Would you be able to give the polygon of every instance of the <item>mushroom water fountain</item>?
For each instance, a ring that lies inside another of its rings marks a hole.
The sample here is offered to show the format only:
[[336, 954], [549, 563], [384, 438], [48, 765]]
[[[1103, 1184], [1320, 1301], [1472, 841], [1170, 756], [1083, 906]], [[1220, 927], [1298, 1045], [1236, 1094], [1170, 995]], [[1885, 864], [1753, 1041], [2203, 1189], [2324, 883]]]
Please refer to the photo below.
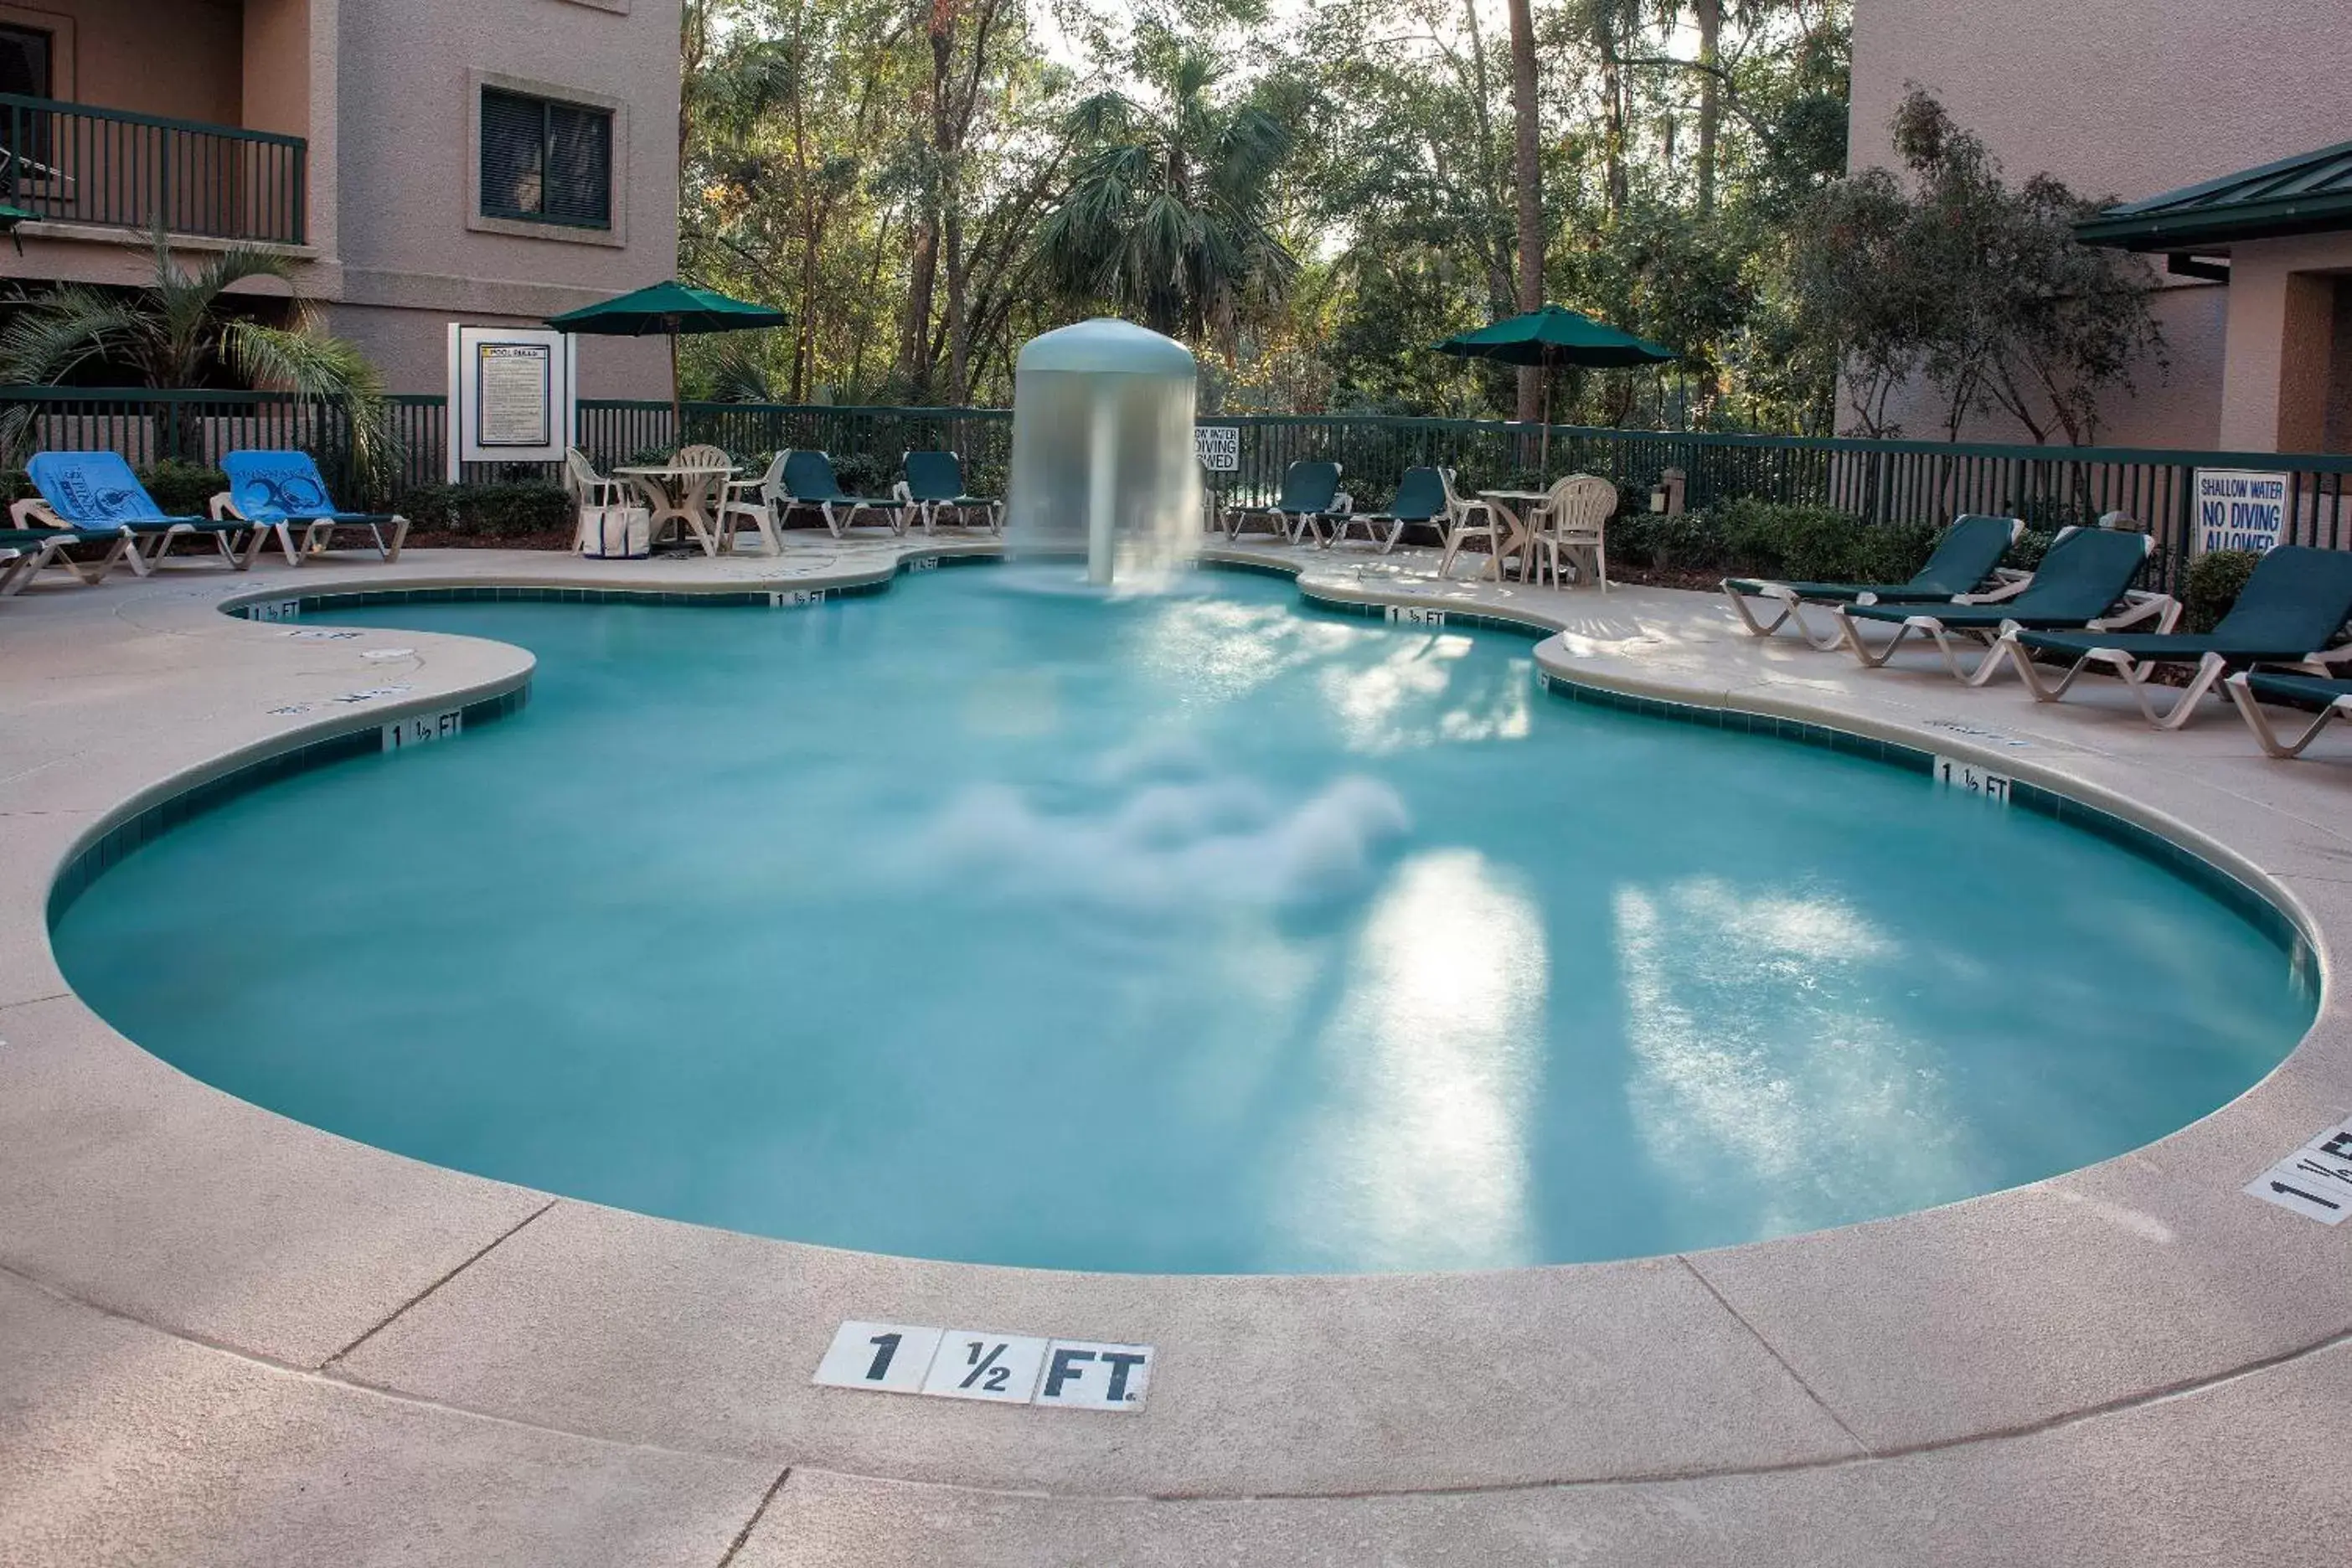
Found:
[[1006, 521], [1007, 551], [1014, 556], [1085, 556], [1088, 583], [1137, 586], [1166, 574], [1197, 553], [1201, 531], [1201, 484], [1193, 431], [1198, 368], [1191, 353], [1173, 340], [1116, 318], [1097, 318], [1045, 333], [1024, 344], [1016, 361], [1013, 433]]

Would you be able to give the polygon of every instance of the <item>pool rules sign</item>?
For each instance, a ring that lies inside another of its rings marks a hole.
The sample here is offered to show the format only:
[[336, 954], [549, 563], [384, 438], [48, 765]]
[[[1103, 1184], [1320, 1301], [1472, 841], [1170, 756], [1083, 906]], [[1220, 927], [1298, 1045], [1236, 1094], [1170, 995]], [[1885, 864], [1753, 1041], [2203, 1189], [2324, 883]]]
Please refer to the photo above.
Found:
[[812, 1380], [819, 1385], [966, 1400], [1101, 1411], [1133, 1412], [1141, 1410], [1154, 1362], [1153, 1347], [1125, 1343], [1064, 1340], [975, 1331], [858, 1321], [842, 1322]]

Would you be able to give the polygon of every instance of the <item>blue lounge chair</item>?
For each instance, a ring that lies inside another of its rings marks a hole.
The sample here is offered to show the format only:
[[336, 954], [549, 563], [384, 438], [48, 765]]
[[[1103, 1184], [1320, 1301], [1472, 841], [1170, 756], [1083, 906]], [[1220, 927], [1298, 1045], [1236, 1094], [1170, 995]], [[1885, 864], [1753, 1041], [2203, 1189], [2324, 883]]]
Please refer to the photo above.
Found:
[[[2153, 549], [2153, 537], [2146, 533], [2071, 526], [2060, 531], [2033, 575], [2021, 588], [2002, 591], [2000, 603], [1973, 602], [1969, 596], [1927, 610], [1906, 605], [1842, 605], [1836, 607], [1841, 640], [1866, 668], [1880, 668], [1914, 632], [1933, 638], [1951, 675], [1971, 686], [1980, 686], [1996, 675], [2005, 659], [2001, 636], [2014, 628], [2042, 630], [2122, 627], [2154, 619], [2159, 630], [2169, 631], [2181, 607], [2167, 595], [2132, 591], [2129, 586]], [[1893, 625], [1897, 630], [1891, 641], [1874, 649], [1863, 640], [1858, 627], [1868, 623]], [[1988, 647], [1972, 671], [1963, 668], [1954, 638], [1965, 637]]]
[[897, 485], [898, 497], [913, 507], [928, 535], [933, 534], [940, 512], [953, 511], [962, 527], [971, 510], [981, 510], [992, 532], [1001, 534], [1002, 501], [967, 494], [961, 456], [953, 451], [907, 451], [901, 455], [906, 478]]
[[258, 548], [258, 535], [243, 524], [165, 513], [152, 499], [121, 455], [111, 451], [38, 452], [27, 462], [27, 472], [39, 495], [12, 504], [11, 516], [17, 531], [69, 531], [85, 536], [65, 543], [92, 543], [126, 540], [126, 549], [110, 549], [100, 563], [78, 564], [62, 556], [63, 543], [47, 551], [42, 564], [65, 564], [87, 584], [100, 581], [117, 562], [128, 563], [136, 575], [148, 575], [181, 539], [210, 539], [223, 562], [236, 571], [247, 570]]
[[1223, 515], [1227, 536], [1233, 540], [1253, 518], [1290, 542], [1298, 542], [1311, 532], [1318, 544], [1326, 544], [1321, 524], [1327, 519], [1343, 516], [1352, 504], [1339, 488], [1343, 467], [1336, 461], [1301, 460], [1287, 465], [1279, 498], [1268, 506], [1228, 508]]
[[[2011, 629], [2002, 639], [2037, 701], [2057, 701], [2088, 667], [2105, 666], [2122, 678], [2148, 723], [2161, 730], [2179, 729], [2193, 718], [2202, 699], [2229, 672], [2261, 664], [2292, 664], [2317, 673], [2327, 670], [2330, 647], [2352, 615], [2352, 552], [2283, 544], [2262, 556], [2232, 607], [2210, 634], [2161, 635]], [[2163, 665], [2196, 665], [2186, 689], [2164, 710], [2151, 700], [2151, 675]], [[2071, 656], [2074, 661], [2054, 683], [2032, 666], [2032, 651]], [[2343, 649], [2335, 658], [2352, 656], [2352, 649]]]
[[[1897, 584], [1726, 578], [1719, 585], [1750, 634], [1765, 637], [1790, 621], [1810, 644], [1823, 650], [1835, 647], [1841, 637], [1836, 626], [1819, 633], [1803, 619], [1801, 605], [1926, 604], [1992, 601], [1977, 591], [1996, 571], [2001, 557], [2024, 530], [2021, 520], [2008, 517], [1970, 514], [1958, 516], [1939, 538], [1927, 563], [1910, 580]], [[1747, 602], [1750, 597], [1773, 601], [1779, 608], [1769, 622], [1760, 622]]]
[[782, 468], [782, 504], [785, 517], [795, 509], [812, 509], [820, 512], [834, 538], [839, 539], [848, 528], [856, 526], [860, 512], [871, 512], [896, 534], [904, 535], [910, 503], [897, 498], [854, 497], [841, 488], [827, 453], [814, 448], [786, 451]]
[[[2242, 671], [2229, 675], [2224, 687], [2263, 750], [2273, 758], [2287, 759], [2297, 757], [2336, 717], [2352, 716], [2352, 680], [2300, 674]], [[2287, 741], [2274, 729], [2261, 705], [2265, 700], [2308, 710], [2316, 710], [2316, 715], [2298, 737]]]
[[1359, 512], [1349, 510], [1338, 516], [1332, 537], [1334, 545], [1347, 537], [1350, 529], [1360, 526], [1368, 542], [1375, 543], [1382, 555], [1395, 548], [1407, 526], [1426, 525], [1444, 532], [1448, 516], [1447, 486], [1452, 472], [1433, 467], [1415, 467], [1406, 470], [1386, 511]]
[[[341, 530], [365, 530], [379, 555], [387, 562], [396, 562], [411, 524], [399, 514], [345, 511], [335, 507], [314, 459], [308, 453], [292, 450], [241, 450], [228, 453], [222, 462], [231, 488], [212, 500], [215, 517], [233, 516], [274, 533], [289, 564], [298, 564], [334, 547], [334, 535]], [[292, 531], [301, 529], [299, 545]]]

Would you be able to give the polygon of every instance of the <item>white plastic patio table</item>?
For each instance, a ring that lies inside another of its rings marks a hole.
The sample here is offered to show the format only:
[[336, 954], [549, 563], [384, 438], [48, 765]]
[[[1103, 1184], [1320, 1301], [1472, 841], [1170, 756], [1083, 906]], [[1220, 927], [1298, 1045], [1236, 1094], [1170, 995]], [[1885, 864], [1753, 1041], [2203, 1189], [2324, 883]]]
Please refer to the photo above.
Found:
[[616, 467], [613, 472], [630, 479], [646, 497], [651, 511], [650, 537], [658, 540], [667, 521], [680, 521], [709, 556], [719, 552], [710, 519], [704, 514], [702, 503], [707, 497], [714, 500], [720, 487], [707, 484], [715, 477], [723, 479], [742, 471], [737, 467], [652, 465]]
[[[1535, 530], [1531, 520], [1532, 509], [1549, 500], [1549, 491], [1496, 490], [1478, 490], [1478, 499], [1488, 503], [1508, 530], [1508, 539], [1496, 542], [1486, 574], [1491, 574], [1496, 581], [1500, 581], [1504, 559], [1517, 552], [1520, 560], [1519, 579], [1526, 582], [1532, 561]], [[1530, 511], [1530, 519], [1524, 519], [1511, 503]]]

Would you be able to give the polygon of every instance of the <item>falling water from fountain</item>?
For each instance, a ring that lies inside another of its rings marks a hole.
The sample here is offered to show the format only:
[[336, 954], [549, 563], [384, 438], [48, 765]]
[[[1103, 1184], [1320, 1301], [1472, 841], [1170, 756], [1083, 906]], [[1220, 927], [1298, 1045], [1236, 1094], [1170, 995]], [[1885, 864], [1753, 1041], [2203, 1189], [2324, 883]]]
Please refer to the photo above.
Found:
[[1085, 556], [1089, 584], [1135, 587], [1165, 576], [1197, 552], [1201, 532], [1201, 485], [1193, 434], [1197, 369], [1190, 351], [1169, 338], [1121, 320], [1097, 318], [1040, 335], [1023, 347], [1016, 363], [1013, 444], [1008, 490], [1007, 546], [1014, 556]]

